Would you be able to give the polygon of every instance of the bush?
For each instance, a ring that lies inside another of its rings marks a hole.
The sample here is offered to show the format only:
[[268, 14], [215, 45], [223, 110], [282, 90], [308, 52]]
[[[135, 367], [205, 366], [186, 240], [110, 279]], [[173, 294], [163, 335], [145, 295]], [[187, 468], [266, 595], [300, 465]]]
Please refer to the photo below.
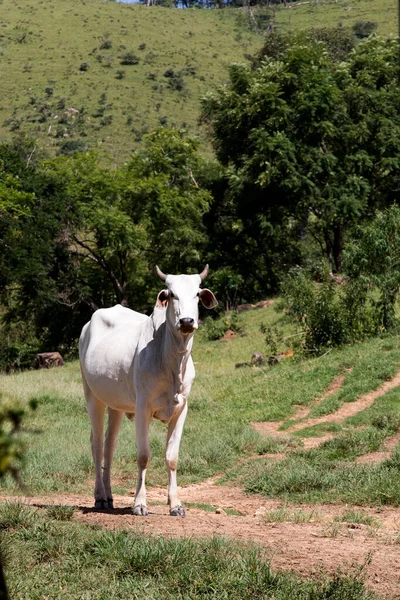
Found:
[[101, 50], [107, 49], [111, 49], [112, 47], [112, 41], [108, 39], [105, 39], [101, 41], [99, 48]]
[[63, 142], [60, 146], [58, 152], [57, 150], [57, 155], [71, 155], [77, 152], [82, 152], [86, 151], [86, 146], [84, 142], [80, 140], [68, 140]]
[[85, 72], [88, 71], [89, 67], [89, 64], [86, 62], [84, 62], [80, 64], [79, 69], [81, 72]]
[[138, 64], [140, 60], [138, 56], [134, 53], [134, 52], [130, 51], [120, 57], [120, 64], [125, 65], [134, 65]]
[[327, 271], [318, 271], [319, 283], [314, 282], [309, 271], [303, 270], [292, 271], [283, 282], [281, 306], [291, 320], [301, 324], [304, 329], [304, 349], [318, 351], [328, 346], [336, 346], [346, 343], [353, 343], [368, 336], [391, 330], [398, 326], [399, 321], [396, 317], [395, 308], [400, 289], [400, 209], [396, 204], [388, 209], [377, 214], [373, 221], [360, 227], [356, 232], [354, 239], [347, 244], [343, 264], [347, 277], [341, 282], [345, 284], [340, 287]]
[[3, 343], [0, 347], [0, 369], [7, 372], [26, 369], [31, 369], [33, 366], [35, 357], [39, 350], [39, 344], [37, 340], [23, 342]]
[[304, 333], [303, 342], [303, 348], [305, 352], [320, 352], [327, 348], [355, 342], [361, 340], [370, 335], [377, 334], [380, 330], [373, 299], [366, 289], [356, 281], [349, 281], [341, 287], [325, 272], [321, 283], [314, 282], [307, 271], [291, 272], [284, 281], [282, 287], [282, 299], [280, 306], [291, 320], [300, 325]]
[[228, 330], [234, 331], [236, 333], [244, 333], [244, 330], [237, 312], [232, 312], [228, 315], [226, 315], [221, 318], [216, 320], [209, 317], [206, 319], [203, 327], [203, 331], [207, 340], [212, 341], [217, 340], [223, 337]]
[[373, 33], [377, 28], [377, 23], [370, 21], [358, 21], [352, 27], [354, 34], [357, 38], [362, 39], [367, 37]]
[[170, 66], [164, 73], [164, 77], [168, 78], [168, 88], [178, 91], [182, 91], [184, 89], [185, 83], [181, 72], [175, 72]]

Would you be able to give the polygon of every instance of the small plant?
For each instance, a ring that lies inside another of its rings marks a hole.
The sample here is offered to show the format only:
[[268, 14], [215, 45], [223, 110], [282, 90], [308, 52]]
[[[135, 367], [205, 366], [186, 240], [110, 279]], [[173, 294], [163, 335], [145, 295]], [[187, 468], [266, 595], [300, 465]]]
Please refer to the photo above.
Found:
[[25, 506], [19, 503], [7, 502], [2, 505], [0, 511], [0, 531], [5, 530], [14, 529], [20, 527], [26, 527], [33, 523], [35, 519], [35, 514]]
[[99, 47], [100, 50], [107, 50], [112, 48], [112, 41], [108, 39], [103, 39], [100, 44]]
[[139, 44], [138, 49], [140, 50], [144, 50], [146, 47], [146, 43], [143, 42]]
[[281, 508], [269, 511], [263, 516], [263, 520], [269, 523], [273, 523], [277, 522], [280, 523], [285, 522], [302, 523], [306, 523], [317, 520], [320, 518], [313, 510], [309, 512], [301, 509], [297, 509], [293, 511], [288, 510], [286, 507], [281, 507]]
[[45, 90], [44, 90], [47, 97], [51, 97], [52, 96], [54, 92], [54, 88], [52, 87], [46, 87]]
[[111, 115], [105, 115], [100, 121], [100, 125], [103, 126], [107, 126], [111, 124], [113, 119], [113, 116]]
[[49, 506], [46, 511], [48, 517], [54, 520], [61, 521], [70, 521], [73, 517], [75, 511], [74, 507], [70, 506], [62, 505], [56, 505], [52, 506]]
[[84, 72], [88, 71], [89, 69], [89, 64], [86, 62], [82, 62], [79, 67], [79, 71]]
[[120, 64], [125, 65], [134, 65], [138, 64], [140, 60], [138, 56], [133, 52], [129, 51], [124, 54], [120, 56]]
[[380, 522], [370, 515], [369, 515], [363, 511], [352, 509], [350, 509], [345, 511], [342, 515], [335, 517], [335, 521], [342, 522], [360, 524], [364, 524], [375, 528], [380, 527]]
[[119, 80], [121, 80], [125, 78], [125, 71], [123, 70], [117, 70], [116, 73], [115, 78]]

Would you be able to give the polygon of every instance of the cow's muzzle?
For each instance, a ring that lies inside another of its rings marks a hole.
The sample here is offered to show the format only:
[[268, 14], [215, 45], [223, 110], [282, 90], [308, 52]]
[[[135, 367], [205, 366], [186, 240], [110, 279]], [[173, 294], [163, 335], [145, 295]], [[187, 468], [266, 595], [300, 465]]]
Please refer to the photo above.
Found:
[[195, 328], [195, 322], [193, 318], [181, 318], [179, 321], [179, 330], [184, 334], [188, 334], [193, 332]]

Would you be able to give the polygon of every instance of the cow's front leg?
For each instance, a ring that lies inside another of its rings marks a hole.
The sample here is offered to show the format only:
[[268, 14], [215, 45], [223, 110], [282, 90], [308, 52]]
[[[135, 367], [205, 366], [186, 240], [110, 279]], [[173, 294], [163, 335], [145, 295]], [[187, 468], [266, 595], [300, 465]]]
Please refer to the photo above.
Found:
[[149, 442], [149, 430], [150, 416], [143, 407], [137, 405], [135, 417], [137, 453], [138, 475], [138, 479], [135, 497], [134, 514], [144, 516], [148, 515], [148, 511], [146, 501], [146, 497], [145, 480], [147, 468], [151, 457]]
[[177, 470], [179, 450], [183, 427], [185, 422], [187, 411], [187, 404], [186, 399], [180, 396], [183, 405], [181, 411], [177, 414], [175, 414], [168, 426], [166, 457], [166, 461], [168, 472], [168, 501], [170, 509], [170, 515], [175, 516], [185, 516], [185, 512], [184, 508], [180, 502], [178, 497], [177, 478]]

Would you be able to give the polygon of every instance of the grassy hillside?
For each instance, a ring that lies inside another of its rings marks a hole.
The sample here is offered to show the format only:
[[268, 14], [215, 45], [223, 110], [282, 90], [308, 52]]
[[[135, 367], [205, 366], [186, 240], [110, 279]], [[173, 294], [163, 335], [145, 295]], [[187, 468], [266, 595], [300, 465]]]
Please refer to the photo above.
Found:
[[[136, 144], [142, 134], [158, 124], [187, 128], [190, 133], [198, 130], [199, 95], [225, 81], [228, 64], [243, 59], [245, 53], [257, 50], [261, 39], [250, 31], [244, 32], [237, 26], [235, 13], [227, 11], [188, 11], [127, 5], [99, 0], [55, 0], [14, 2], [3, 0], [0, 5], [2, 20], [1, 56], [2, 90], [0, 117], [1, 133], [6, 136], [19, 131], [38, 136], [47, 147], [56, 147], [66, 139], [78, 139], [90, 146], [95, 145], [118, 157], [127, 155]], [[124, 56], [136, 64], [123, 65]]]
[[[40, 139], [40, 144], [55, 152], [64, 142], [77, 142], [88, 147], [104, 149], [119, 161], [127, 157], [139, 143], [143, 133], [159, 124], [186, 128], [191, 133], [198, 133], [199, 101], [202, 94], [227, 80], [227, 66], [256, 51], [262, 45], [262, 36], [248, 30], [246, 12], [232, 10], [218, 11], [151, 8], [97, 0], [26, 0], [22, 1], [0, 0], [1, 25], [0, 32], [0, 66], [1, 70], [0, 131], [4, 140], [20, 132]], [[293, 8], [276, 10], [276, 27], [283, 30], [319, 26], [351, 25], [357, 20], [374, 20], [378, 25], [378, 32], [384, 34], [397, 32], [396, 0], [341, 0], [337, 2], [325, 2], [321, 0]]]

